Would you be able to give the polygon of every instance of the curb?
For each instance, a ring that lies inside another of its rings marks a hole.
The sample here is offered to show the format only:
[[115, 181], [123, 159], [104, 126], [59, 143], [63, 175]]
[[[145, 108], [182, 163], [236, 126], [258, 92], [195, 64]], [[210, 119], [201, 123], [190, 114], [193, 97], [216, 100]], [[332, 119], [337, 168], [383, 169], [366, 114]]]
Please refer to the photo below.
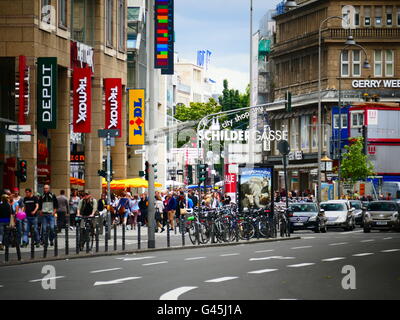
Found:
[[7, 262], [1, 262], [0, 267], [14, 266], [37, 263], [56, 261], [66, 260], [70, 260], [84, 258], [92, 258], [110, 256], [123, 255], [140, 253], [155, 252], [161, 251], [182, 250], [189, 249], [206, 248], [219, 247], [241, 245], [246, 245], [258, 243], [263, 243], [283, 241], [292, 240], [298, 240], [302, 237], [291, 237], [287, 238], [256, 240], [251, 240], [244, 242], [240, 242], [222, 243], [192, 246], [180, 246], [160, 248], [151, 249], [129, 250], [124, 251], [120, 250], [110, 252], [94, 253], [88, 254], [84, 253], [77, 255], [73, 255], [69, 256], [65, 255], [56, 257], [51, 257], [39, 259], [31, 260], [26, 260]]

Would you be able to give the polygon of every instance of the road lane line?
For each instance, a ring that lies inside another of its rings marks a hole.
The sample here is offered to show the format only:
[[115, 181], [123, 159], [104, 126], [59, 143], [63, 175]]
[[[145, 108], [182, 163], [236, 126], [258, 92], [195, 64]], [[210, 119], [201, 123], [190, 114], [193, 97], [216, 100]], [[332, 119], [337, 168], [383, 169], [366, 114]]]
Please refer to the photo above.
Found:
[[344, 257], [337, 257], [333, 258], [324, 259], [321, 261], [328, 262], [340, 260], [342, 260], [346, 258]]
[[302, 237], [302, 239], [314, 239], [317, 237], [313, 237], [309, 236], [311, 237]]
[[358, 254], [354, 254], [353, 256], [358, 257], [366, 256], [375, 254], [373, 253], [362, 253]]
[[199, 287], [195, 287], [185, 286], [184, 287], [180, 287], [167, 292], [162, 295], [161, 296], [159, 300], [178, 300], [179, 296], [191, 290], [198, 288]]
[[261, 269], [263, 270], [259, 270], [248, 272], [250, 274], [260, 274], [270, 272], [276, 271], [279, 269]]
[[65, 276], [58, 276], [49, 278], [44, 278], [33, 280], [28, 281], [32, 283], [36, 282], [40, 282], [44, 280], [46, 281], [51, 280], [59, 279], [61, 278], [65, 278]]
[[122, 268], [111, 268], [113, 269], [109, 269], [99, 270], [91, 271], [89, 272], [93, 274], [96, 273], [108, 272], [111, 271], [122, 270]]
[[147, 256], [145, 257], [126, 258], [123, 258], [123, 261], [136, 261], [148, 259], [152, 259], [156, 257], [154, 256]]
[[197, 260], [201, 259], [205, 259], [207, 257], [191, 257], [193, 258], [189, 258], [183, 259], [186, 261]]
[[255, 253], [260, 253], [271, 252], [275, 250], [273, 249], [268, 249], [270, 250], [265, 250], [255, 251]]
[[373, 239], [370, 239], [366, 240], [362, 240], [359, 242], [372, 242], [376, 240]]
[[363, 230], [359, 230], [357, 231], [353, 231], [340, 233], [341, 235], [345, 235], [350, 234], [359, 233], [363, 232]]
[[289, 265], [286, 267], [294, 267], [292, 268], [303, 267], [313, 265], [316, 263], [300, 263], [302, 264]]
[[381, 252], [387, 253], [390, 252], [395, 252], [400, 251], [400, 249], [391, 249], [387, 250], [382, 250]]
[[267, 257], [255, 258], [250, 258], [249, 261], [259, 261], [273, 259], [285, 260], [288, 259], [295, 259], [295, 257], [291, 257], [275, 256], [271, 256]]
[[335, 246], [348, 244], [348, 242], [342, 242], [340, 243], [336, 243], [328, 244], [331, 246]]
[[239, 278], [237, 277], [222, 277], [220, 278], [213, 279], [209, 280], [207, 280], [204, 282], [211, 283], [217, 283], [231, 280]]
[[383, 238], [383, 240], [389, 240], [394, 238], [391, 237], [386, 237], [388, 238]]
[[312, 246], [303, 246], [299, 247], [294, 247], [290, 249], [296, 250], [299, 249], [312, 248]]
[[141, 266], [148, 266], [162, 264], [168, 263], [168, 261], [163, 261], [159, 262], [151, 263], [144, 264]]
[[221, 257], [236, 256], [240, 254], [238, 253], [232, 253], [230, 254], [224, 254], [220, 255]]
[[138, 279], [142, 278], [140, 277], [126, 277], [128, 278], [124, 278], [108, 281], [98, 281], [94, 283], [94, 286], [109, 285], [118, 284], [122, 284], [127, 281]]

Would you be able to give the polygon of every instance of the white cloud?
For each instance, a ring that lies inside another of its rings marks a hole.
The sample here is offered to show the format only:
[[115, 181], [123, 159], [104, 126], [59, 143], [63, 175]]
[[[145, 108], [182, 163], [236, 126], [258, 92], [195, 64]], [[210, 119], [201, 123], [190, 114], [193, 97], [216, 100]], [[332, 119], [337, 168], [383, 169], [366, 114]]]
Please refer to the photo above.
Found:
[[230, 89], [236, 89], [240, 91], [238, 92], [244, 93], [249, 82], [249, 73], [243, 72], [237, 70], [225, 68], [219, 68], [211, 65], [209, 72], [209, 77], [213, 80], [217, 82], [214, 86], [214, 92], [222, 95], [223, 85], [223, 80], [226, 79], [228, 80], [228, 84]]

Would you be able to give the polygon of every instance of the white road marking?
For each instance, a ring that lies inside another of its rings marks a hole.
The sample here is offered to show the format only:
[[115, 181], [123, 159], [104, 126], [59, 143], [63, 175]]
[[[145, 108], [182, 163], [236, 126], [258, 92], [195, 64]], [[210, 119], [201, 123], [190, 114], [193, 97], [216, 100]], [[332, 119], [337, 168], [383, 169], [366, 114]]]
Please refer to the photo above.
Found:
[[346, 258], [344, 257], [337, 257], [333, 258], [324, 259], [321, 261], [328, 262], [340, 260], [342, 260]]
[[[46, 282], [48, 280], [52, 280], [56, 279], [65, 278], [65, 276], [55, 276], [57, 277], [45, 278]], [[36, 282], [40, 282], [43, 281], [43, 278], [39, 279], [33, 280], [28, 281], [32, 283]]]
[[390, 249], [388, 250], [383, 250], [380, 252], [385, 252], [386, 253], [391, 252], [395, 252], [400, 251], [400, 249]]
[[302, 239], [314, 239], [317, 237], [302, 237]]
[[289, 300], [299, 300], [297, 299], [292, 298], [286, 299], [282, 298], [284, 299], [278, 299], [280, 300], [284, 300], [282, 301]]
[[394, 238], [391, 237], [386, 237], [388, 238], [383, 238], [383, 240], [389, 240]]
[[357, 231], [345, 232], [339, 234], [344, 235], [350, 234], [359, 233], [363, 232], [363, 230], [359, 230]]
[[341, 243], [336, 243], [328, 244], [331, 246], [344, 245], [349, 243], [347, 242], [343, 242]]
[[260, 253], [271, 252], [275, 250], [273, 249], [268, 249], [270, 250], [265, 250], [255, 251], [255, 253]]
[[219, 278], [208, 280], [207, 280], [204, 282], [211, 283], [217, 283], [231, 280], [239, 278], [237, 277], [221, 277], [223, 278]]
[[162, 262], [158, 262], [152, 263], [144, 264], [141, 266], [148, 266], [162, 264], [168, 263], [168, 261], [160, 261]]
[[123, 258], [123, 261], [136, 261], [140, 260], [151, 259], [155, 258], [155, 256], [147, 256], [145, 257], [126, 258]]
[[312, 248], [312, 246], [303, 246], [299, 247], [294, 247], [290, 249], [294, 249], [293, 250], [299, 249]]
[[98, 281], [94, 283], [94, 286], [106, 285], [121, 284], [127, 281], [138, 279], [142, 278], [140, 277], [127, 277], [129, 278], [124, 278], [108, 281]]
[[230, 254], [224, 254], [220, 255], [221, 257], [236, 256], [240, 254], [238, 253], [232, 253]]
[[314, 263], [300, 263], [302, 264], [289, 265], [286, 267], [295, 267], [293, 268], [308, 266], [316, 264]]
[[372, 255], [375, 253], [363, 253], [359, 254], [355, 254], [352, 256], [359, 257], [365, 256]]
[[163, 294], [160, 298], [160, 300], [178, 300], [179, 296], [191, 290], [198, 288], [199, 287], [194, 287], [187, 286], [183, 287], [180, 287], [167, 292]]
[[186, 261], [197, 260], [201, 259], [205, 259], [207, 257], [191, 257], [193, 258], [189, 258], [183, 259]]
[[376, 241], [374, 239], [371, 239], [367, 240], [362, 240], [359, 242], [371, 242]]
[[263, 270], [259, 270], [248, 272], [250, 274], [260, 274], [270, 272], [276, 271], [279, 269], [261, 269]]
[[93, 274], [94, 273], [108, 272], [111, 271], [121, 270], [123, 268], [113, 268], [111, 269], [97, 270], [89, 272]]
[[5, 286], [1, 285], [0, 284], [0, 288], [3, 288]]
[[250, 258], [249, 261], [258, 261], [274, 259], [284, 260], [287, 259], [295, 259], [295, 257], [291, 257], [275, 256], [272, 256], [268, 257], [254, 258]]

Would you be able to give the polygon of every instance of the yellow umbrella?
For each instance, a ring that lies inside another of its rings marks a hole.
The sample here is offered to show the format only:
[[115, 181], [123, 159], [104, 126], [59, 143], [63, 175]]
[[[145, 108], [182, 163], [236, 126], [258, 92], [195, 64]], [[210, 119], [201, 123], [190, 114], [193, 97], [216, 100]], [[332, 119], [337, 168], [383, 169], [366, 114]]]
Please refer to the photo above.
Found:
[[[138, 178], [134, 178], [130, 179], [116, 180], [111, 181], [111, 187], [112, 189], [114, 185], [118, 188], [122, 187], [129, 188], [127, 187], [136, 188], [148, 188], [148, 181], [144, 179]], [[102, 182], [103, 187], [107, 187], [107, 183], [103, 177]], [[155, 187], [162, 187], [162, 184], [155, 182]]]

